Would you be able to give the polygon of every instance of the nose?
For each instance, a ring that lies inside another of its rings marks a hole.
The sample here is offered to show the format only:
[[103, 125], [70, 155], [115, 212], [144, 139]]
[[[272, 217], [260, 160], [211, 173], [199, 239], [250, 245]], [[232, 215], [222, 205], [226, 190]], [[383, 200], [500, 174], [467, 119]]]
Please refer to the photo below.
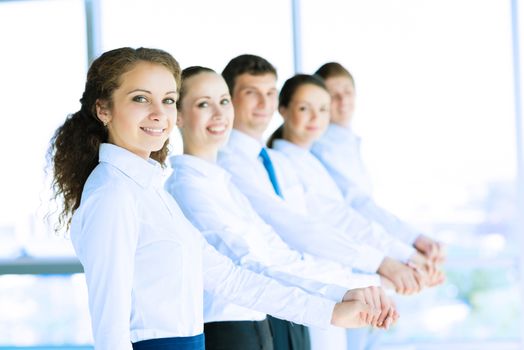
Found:
[[310, 120], [312, 121], [316, 121], [314, 120], [318, 119], [318, 111], [314, 110], [311, 110], [310, 116]]
[[149, 119], [157, 121], [161, 121], [167, 118], [167, 115], [164, 106], [161, 102], [153, 102], [151, 105], [149, 113]]
[[270, 101], [269, 102], [269, 97], [263, 94], [259, 94], [258, 97], [258, 107], [262, 109], [263, 109], [268, 105]]
[[214, 103], [212, 113], [213, 111], [212, 117], [212, 119], [217, 120], [223, 119], [222, 118], [224, 114], [222, 105], [216, 104], [215, 104]]

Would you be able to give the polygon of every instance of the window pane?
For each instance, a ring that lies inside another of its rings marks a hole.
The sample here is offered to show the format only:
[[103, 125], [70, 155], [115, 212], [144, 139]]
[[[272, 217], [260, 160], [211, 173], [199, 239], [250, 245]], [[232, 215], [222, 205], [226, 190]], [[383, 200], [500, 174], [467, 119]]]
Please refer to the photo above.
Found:
[[444, 286], [427, 291], [416, 297], [399, 298], [401, 318], [397, 326], [384, 337], [391, 343], [414, 342], [520, 339], [522, 294], [519, 290], [518, 259], [518, 243], [515, 230], [515, 138], [511, 38], [510, 1], [451, 0], [353, 1], [344, 2], [329, 0], [320, 2], [302, 1], [303, 63], [306, 71], [312, 72], [327, 61], [339, 61], [354, 74], [357, 91], [357, 109], [353, 127], [362, 138], [363, 156], [375, 184], [375, 199], [385, 207], [449, 244], [448, 282]]
[[[220, 73], [231, 58], [246, 53], [259, 55], [269, 60], [277, 69], [279, 75], [283, 78], [290, 76], [293, 72], [293, 57], [291, 14], [291, 6], [289, 1], [270, 0], [262, 2], [237, 0], [213, 1], [200, 0], [190, 1], [150, 0], [137, 0], [130, 2], [126, 0], [104, 1], [101, 5], [102, 21], [102, 51], [124, 46], [137, 47], [141, 46], [161, 48], [171, 53], [179, 62], [183, 68], [194, 65], [208, 66]], [[181, 139], [175, 130], [171, 141], [177, 154], [181, 152]], [[280, 123], [280, 117], [275, 116], [272, 129]]]
[[0, 346], [65, 345], [80, 345], [92, 343], [91, 328], [87, 300], [87, 291], [84, 274], [77, 274], [68, 276], [59, 276], [6, 275], [0, 276], [0, 338]]
[[42, 216], [49, 211], [50, 192], [44, 183], [45, 156], [49, 141], [56, 127], [71, 113], [78, 109], [86, 70], [86, 38], [83, 0], [54, 0], [48, 1], [0, 2], [0, 30], [2, 34], [2, 54], [0, 58], [0, 98], [5, 122], [9, 121], [0, 140], [0, 156], [5, 166], [0, 176], [0, 257], [12, 257], [25, 253], [36, 255], [72, 254], [69, 242], [52, 235]]

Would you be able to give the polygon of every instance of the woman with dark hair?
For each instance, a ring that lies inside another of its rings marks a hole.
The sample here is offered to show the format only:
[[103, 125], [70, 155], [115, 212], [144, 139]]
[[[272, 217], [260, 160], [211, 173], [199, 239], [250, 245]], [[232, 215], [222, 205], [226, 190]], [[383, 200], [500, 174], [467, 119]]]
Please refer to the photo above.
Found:
[[[77, 255], [84, 268], [87, 283], [95, 349], [204, 350], [203, 321], [203, 289], [250, 309], [279, 313], [264, 297], [277, 290], [286, 303], [300, 309], [296, 304], [303, 305], [305, 293], [297, 288], [285, 287], [271, 279], [237, 267], [228, 259], [214, 250], [185, 218], [175, 201], [162, 187], [162, 171], [168, 148], [168, 137], [175, 123], [180, 76], [179, 65], [171, 55], [161, 50], [142, 48], [119, 48], [105, 53], [95, 60], [89, 69], [80, 110], [67, 118], [54, 134], [49, 152], [53, 164], [55, 197], [64, 202], [59, 224], [70, 228], [72, 241]], [[367, 314], [369, 307], [358, 301], [336, 304], [323, 298], [307, 295], [308, 306], [319, 312], [314, 316], [329, 324], [351, 325], [361, 312]], [[296, 320], [305, 322], [313, 317], [303, 309], [295, 314]]]
[[[355, 222], [371, 222], [376, 228], [373, 234], [360, 235], [353, 233], [356, 240], [376, 247], [397, 260], [417, 264], [426, 269], [430, 269], [430, 262], [413, 248], [390, 234], [372, 220], [366, 219], [345, 203], [343, 196], [336, 184], [322, 164], [312, 154], [310, 150], [314, 142], [322, 136], [329, 124], [331, 99], [326, 86], [321, 78], [315, 75], [298, 74], [286, 81], [281, 90], [279, 97], [279, 111], [283, 118], [284, 123], [271, 137], [268, 143], [275, 149], [283, 153], [294, 165], [297, 170], [306, 193], [306, 200], [309, 208], [340, 228]], [[408, 284], [416, 286], [408, 294], [419, 290], [428, 280], [420, 276]], [[406, 293], [400, 288], [399, 293]]]
[[[311, 75], [299, 74], [287, 80], [282, 87], [279, 97], [279, 111], [283, 118], [284, 123], [272, 136], [269, 141], [270, 146], [286, 155], [297, 171], [305, 193], [306, 206], [309, 210], [335, 226], [346, 231], [352, 238], [361, 243], [370, 245], [382, 251], [388, 257], [413, 268], [410, 273], [399, 274], [393, 277], [392, 281], [397, 292], [404, 294], [411, 294], [430, 284], [429, 274], [434, 272], [434, 267], [422, 255], [417, 253], [413, 248], [392, 236], [378, 224], [363, 217], [346, 204], [338, 187], [325, 168], [310, 152], [312, 144], [322, 136], [329, 124], [331, 99], [326, 86], [320, 77]], [[365, 225], [371, 225], [374, 230], [358, 232], [346, 228], [358, 223]], [[380, 267], [378, 272], [382, 274]]]

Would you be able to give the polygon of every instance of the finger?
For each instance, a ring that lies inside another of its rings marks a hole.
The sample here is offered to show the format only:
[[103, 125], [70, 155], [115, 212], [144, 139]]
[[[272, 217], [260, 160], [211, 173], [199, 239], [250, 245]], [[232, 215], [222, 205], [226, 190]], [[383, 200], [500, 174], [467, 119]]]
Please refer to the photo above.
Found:
[[371, 289], [373, 299], [375, 308], [375, 313], [372, 322], [372, 324], [375, 328], [377, 325], [383, 309], [382, 308], [381, 295], [380, 297], [381, 288], [373, 286]]
[[406, 290], [405, 286], [401, 277], [395, 276], [396, 277], [394, 281], [393, 279], [393, 282], [395, 286], [395, 291], [399, 294], [403, 295], [406, 294]]
[[389, 297], [387, 297], [384, 291], [380, 290], [380, 295], [381, 312], [380, 316], [378, 320], [378, 326], [383, 326], [383, 324], [388, 314], [389, 309], [392, 307], [392, 304]]
[[380, 304], [377, 297], [377, 288], [373, 286], [368, 288], [370, 304], [372, 307], [372, 311], [370, 315], [370, 325], [375, 326], [378, 319], [378, 316], [380, 312], [379, 308]]
[[374, 310], [374, 305], [373, 298], [372, 296], [369, 288], [365, 288], [364, 290], [363, 288], [363, 294], [365, 302], [370, 308], [370, 311], [367, 313], [366, 318], [366, 322], [367, 324], [371, 324], [373, 318]]
[[410, 273], [409, 273], [404, 276], [405, 280], [406, 290], [407, 295], [410, 295], [414, 293], [416, 288], [416, 284], [414, 276], [414, 271], [410, 271]]

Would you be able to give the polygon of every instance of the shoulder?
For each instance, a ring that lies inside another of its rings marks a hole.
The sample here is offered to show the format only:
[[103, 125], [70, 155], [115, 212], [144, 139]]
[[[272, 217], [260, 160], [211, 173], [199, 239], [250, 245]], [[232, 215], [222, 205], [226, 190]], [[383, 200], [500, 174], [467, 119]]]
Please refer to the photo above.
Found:
[[174, 197], [183, 196], [188, 193], [199, 193], [203, 191], [196, 191], [202, 189], [206, 186], [208, 181], [201, 175], [196, 171], [192, 169], [186, 168], [183, 169], [175, 168], [164, 184], [164, 189], [168, 192]]
[[94, 206], [100, 209], [108, 206], [113, 207], [120, 205], [124, 205], [128, 207], [135, 202], [136, 194], [135, 184], [128, 178], [116, 169], [105, 164], [99, 164], [93, 171], [88, 178], [83, 189], [80, 207], [79, 209]]

